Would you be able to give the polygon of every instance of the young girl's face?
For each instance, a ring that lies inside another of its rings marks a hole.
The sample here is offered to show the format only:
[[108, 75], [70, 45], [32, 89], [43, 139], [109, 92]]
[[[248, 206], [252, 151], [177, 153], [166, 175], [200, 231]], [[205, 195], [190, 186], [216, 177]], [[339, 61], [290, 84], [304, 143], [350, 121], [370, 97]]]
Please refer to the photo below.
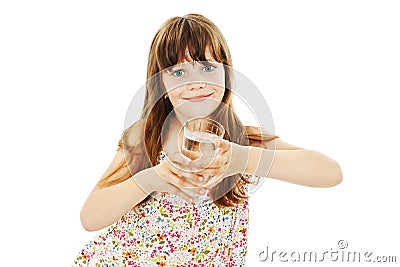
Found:
[[223, 64], [216, 62], [207, 49], [206, 54], [207, 61], [186, 61], [175, 65], [167, 69], [162, 71], [162, 77], [164, 85], [167, 91], [167, 94], [176, 112], [188, 119], [193, 117], [202, 116], [206, 116], [213, 112], [218, 106], [222, 100], [225, 89], [225, 73]]

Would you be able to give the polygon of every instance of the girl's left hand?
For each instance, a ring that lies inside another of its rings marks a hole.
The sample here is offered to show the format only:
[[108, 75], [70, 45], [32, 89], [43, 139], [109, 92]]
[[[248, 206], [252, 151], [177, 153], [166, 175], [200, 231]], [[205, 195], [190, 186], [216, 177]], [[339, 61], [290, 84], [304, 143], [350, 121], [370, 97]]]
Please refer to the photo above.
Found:
[[205, 167], [201, 159], [195, 161], [194, 166], [198, 168], [203, 168], [199, 171], [196, 171], [195, 173], [204, 177], [204, 178], [211, 177], [208, 181], [208, 179], [205, 180], [205, 184], [202, 184], [201, 187], [211, 189], [220, 182], [226, 177], [239, 173], [243, 173], [247, 164], [247, 151], [245, 146], [242, 146], [224, 139], [219, 139], [213, 142], [216, 147], [217, 152], [215, 156], [212, 160], [213, 161], [207, 160]]

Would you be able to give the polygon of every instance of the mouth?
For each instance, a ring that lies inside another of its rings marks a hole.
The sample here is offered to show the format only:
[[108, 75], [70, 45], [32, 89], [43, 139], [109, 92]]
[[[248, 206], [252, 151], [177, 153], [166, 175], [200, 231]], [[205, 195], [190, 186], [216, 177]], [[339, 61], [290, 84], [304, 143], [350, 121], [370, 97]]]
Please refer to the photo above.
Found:
[[209, 93], [211, 94], [207, 94], [195, 96], [188, 98], [183, 98], [183, 99], [194, 102], [201, 101], [212, 95], [214, 93]]

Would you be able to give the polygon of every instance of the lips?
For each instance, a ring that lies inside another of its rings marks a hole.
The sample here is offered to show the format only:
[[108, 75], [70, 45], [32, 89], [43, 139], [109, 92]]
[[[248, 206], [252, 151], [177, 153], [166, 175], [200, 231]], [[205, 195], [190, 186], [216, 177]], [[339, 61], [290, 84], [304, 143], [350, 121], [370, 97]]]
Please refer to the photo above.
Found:
[[186, 100], [192, 101], [196, 102], [194, 101], [199, 101], [203, 100], [208, 97], [212, 95], [214, 93], [208, 93], [210, 94], [206, 94], [195, 96], [188, 98], [183, 98]]

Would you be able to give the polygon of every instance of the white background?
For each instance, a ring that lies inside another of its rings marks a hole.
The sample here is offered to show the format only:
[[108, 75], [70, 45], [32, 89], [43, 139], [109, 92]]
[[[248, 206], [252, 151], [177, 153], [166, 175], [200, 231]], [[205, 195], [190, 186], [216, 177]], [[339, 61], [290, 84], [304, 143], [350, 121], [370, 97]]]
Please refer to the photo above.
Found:
[[[295, 185], [271, 179], [267, 180], [251, 199], [248, 266], [286, 266], [290, 263], [258, 261], [258, 254], [268, 246], [271, 251], [336, 251], [338, 240], [343, 239], [349, 242], [348, 251], [370, 251], [377, 255], [396, 255], [400, 262], [399, 245], [398, 189], [399, 131], [397, 116], [400, 112], [398, 92], [400, 88], [400, 7], [398, 1], [246, 1], [234, 3], [225, 1], [2, 1], [0, 5], [0, 96], [1, 136], [0, 140], [1, 170], [1, 265], [24, 266], [70, 266], [82, 246], [100, 232], [86, 232], [80, 225], [79, 212], [87, 196], [114, 156], [128, 106], [135, 93], [145, 81], [148, 48], [158, 27], [168, 18], [194, 12], [205, 15], [219, 26], [230, 46], [235, 68], [251, 79], [261, 90], [272, 112], [276, 133], [289, 143], [321, 152], [336, 160], [342, 168], [345, 180], [337, 187], [320, 189]], [[334, 266], [342, 264], [325, 261]]]

